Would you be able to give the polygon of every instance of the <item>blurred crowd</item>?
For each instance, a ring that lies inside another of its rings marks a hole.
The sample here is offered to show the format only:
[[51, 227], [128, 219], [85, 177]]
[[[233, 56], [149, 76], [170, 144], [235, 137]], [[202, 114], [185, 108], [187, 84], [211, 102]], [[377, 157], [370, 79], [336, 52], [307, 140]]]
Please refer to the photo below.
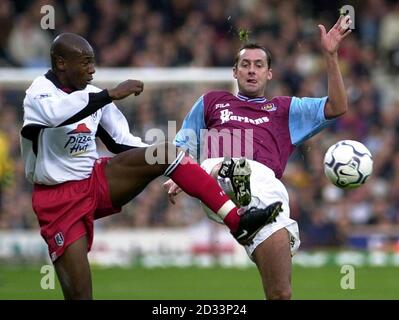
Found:
[[[237, 50], [244, 41], [238, 36], [242, 30], [249, 38], [267, 47], [272, 53], [273, 78], [268, 87], [268, 96], [289, 95], [319, 97], [327, 94], [325, 68], [319, 48], [318, 24], [324, 24], [328, 29], [335, 23], [342, 5], [351, 4], [355, 10], [355, 30], [342, 44], [339, 54], [341, 67], [350, 102], [349, 111], [329, 128], [302, 145], [291, 158], [283, 179], [289, 191], [292, 217], [299, 222], [304, 247], [346, 245], [349, 233], [357, 226], [375, 226], [382, 229], [399, 225], [399, 96], [397, 92], [399, 64], [399, 2], [386, 0], [344, 1], [311, 0], [307, 1], [279, 0], [115, 0], [21, 1], [1, 0], [0, 5], [0, 67], [32, 68], [49, 66], [49, 49], [52, 39], [61, 32], [75, 32], [87, 38], [95, 50], [97, 67], [231, 67]], [[31, 207], [31, 186], [24, 180], [23, 169], [19, 148], [19, 131], [21, 126], [23, 89], [2, 89], [0, 83], [0, 229], [14, 229], [37, 228], [36, 218]], [[123, 209], [123, 213], [104, 219], [98, 224], [98, 228], [183, 226], [199, 222], [205, 217], [197, 202], [184, 195], [179, 196], [177, 206], [170, 205], [160, 184], [166, 179], [160, 178], [150, 184], [147, 189]], [[122, 102], [121, 108], [126, 115], [134, 133], [143, 137], [150, 128], [166, 128], [167, 120], [176, 121], [178, 128], [184, 116], [197, 98], [205, 91], [224, 86], [171, 85], [160, 88], [149, 88], [139, 97]], [[358, 189], [345, 191], [332, 186], [324, 176], [322, 159], [328, 147], [341, 139], [353, 139], [363, 142], [372, 152], [374, 159], [374, 174], [366, 185]], [[39, 9], [44, 5], [52, 5], [55, 9], [55, 30], [41, 29], [40, 22], [43, 16]]]

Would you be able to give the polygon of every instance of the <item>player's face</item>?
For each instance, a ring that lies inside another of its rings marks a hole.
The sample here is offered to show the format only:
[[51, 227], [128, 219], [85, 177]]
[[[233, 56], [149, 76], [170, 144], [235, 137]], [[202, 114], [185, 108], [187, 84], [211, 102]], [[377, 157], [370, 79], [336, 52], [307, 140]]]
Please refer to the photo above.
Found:
[[272, 73], [267, 63], [267, 54], [261, 49], [243, 49], [240, 53], [236, 68], [235, 66], [233, 69], [234, 78], [237, 79], [238, 86], [240, 93], [241, 93], [249, 97], [255, 97], [264, 96], [266, 87], [267, 81], [272, 79]]
[[69, 83], [71, 86], [79, 90], [84, 89], [92, 80], [95, 72], [94, 61], [94, 54], [92, 50], [83, 51], [72, 56], [66, 61], [65, 73]]

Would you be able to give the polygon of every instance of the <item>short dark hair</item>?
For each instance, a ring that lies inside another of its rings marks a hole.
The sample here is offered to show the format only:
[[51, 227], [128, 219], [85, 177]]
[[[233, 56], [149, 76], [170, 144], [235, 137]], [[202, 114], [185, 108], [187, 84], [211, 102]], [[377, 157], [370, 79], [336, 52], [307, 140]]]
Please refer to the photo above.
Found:
[[234, 61], [234, 67], [237, 67], [240, 55], [240, 52], [245, 49], [259, 49], [263, 50], [266, 54], [266, 56], [268, 68], [269, 70], [271, 67], [272, 59], [270, 51], [263, 46], [260, 45], [256, 43], [247, 43], [241, 47], [237, 53], [237, 54]]

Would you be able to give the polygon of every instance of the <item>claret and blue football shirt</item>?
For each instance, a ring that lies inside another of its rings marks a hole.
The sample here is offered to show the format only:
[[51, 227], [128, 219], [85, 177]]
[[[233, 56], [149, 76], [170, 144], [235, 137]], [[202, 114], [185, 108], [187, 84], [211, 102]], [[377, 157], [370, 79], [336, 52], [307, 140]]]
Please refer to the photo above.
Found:
[[325, 119], [324, 108], [328, 97], [316, 98], [304, 98], [281, 96], [268, 100], [262, 97], [258, 98], [249, 98], [240, 94], [235, 95], [226, 91], [212, 91], [202, 96], [197, 100], [184, 120], [181, 128], [174, 139], [177, 146], [186, 148], [189, 152], [200, 160], [212, 157], [221, 157], [226, 156], [237, 157], [244, 156], [250, 159], [255, 160], [265, 165], [274, 171], [277, 178], [281, 178], [289, 157], [292, 153], [295, 147], [311, 137], [328, 125], [331, 120]]

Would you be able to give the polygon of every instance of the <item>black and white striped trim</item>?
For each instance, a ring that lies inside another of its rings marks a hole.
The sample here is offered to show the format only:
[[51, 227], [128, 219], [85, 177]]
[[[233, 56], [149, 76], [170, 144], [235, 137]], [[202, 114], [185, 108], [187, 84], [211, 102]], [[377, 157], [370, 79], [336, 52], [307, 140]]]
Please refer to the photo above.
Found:
[[164, 174], [165, 176], [169, 176], [176, 168], [180, 163], [183, 158], [184, 158], [185, 154], [183, 151], [180, 151], [177, 156], [176, 158], [165, 171]]

